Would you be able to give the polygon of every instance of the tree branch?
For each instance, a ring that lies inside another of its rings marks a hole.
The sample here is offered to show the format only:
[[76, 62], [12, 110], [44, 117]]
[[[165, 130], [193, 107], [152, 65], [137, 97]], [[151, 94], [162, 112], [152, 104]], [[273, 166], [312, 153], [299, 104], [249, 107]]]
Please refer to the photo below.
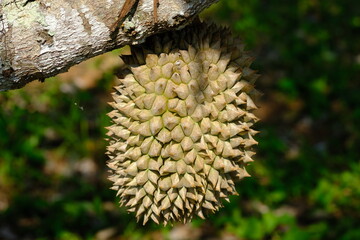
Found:
[[111, 28], [117, 20], [125, 0], [79, 0], [75, 1], [63, 0], [0, 0], [0, 91], [24, 87], [26, 83], [37, 79], [42, 80], [65, 71], [70, 67], [86, 59], [125, 45], [142, 43], [148, 36], [162, 31], [174, 29], [184, 25], [205, 8], [219, 0], [160, 0], [157, 12], [157, 22], [154, 21], [153, 8], [153, 0], [139, 0], [137, 8], [133, 10], [120, 22], [120, 26], [111, 32]]

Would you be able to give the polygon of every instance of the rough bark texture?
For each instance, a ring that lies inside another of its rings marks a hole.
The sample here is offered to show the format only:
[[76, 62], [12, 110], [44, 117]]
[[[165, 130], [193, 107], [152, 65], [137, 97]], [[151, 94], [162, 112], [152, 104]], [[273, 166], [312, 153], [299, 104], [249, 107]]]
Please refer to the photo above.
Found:
[[219, 0], [160, 0], [157, 13], [157, 21], [154, 23], [153, 12], [153, 0], [139, 0], [136, 8], [124, 18], [118, 30], [111, 32], [111, 27], [116, 21], [125, 0], [11, 0], [0, 0], [0, 91], [24, 87], [26, 83], [37, 79], [41, 80], [65, 71], [70, 67], [86, 59], [125, 45], [141, 43], [148, 36], [166, 30], [180, 28], [205, 8]]

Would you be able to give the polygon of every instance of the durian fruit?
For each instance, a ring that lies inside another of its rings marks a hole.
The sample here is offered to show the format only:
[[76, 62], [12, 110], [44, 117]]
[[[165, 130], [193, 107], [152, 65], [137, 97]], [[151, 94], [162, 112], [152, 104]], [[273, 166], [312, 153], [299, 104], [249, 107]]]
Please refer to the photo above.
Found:
[[249, 66], [253, 59], [244, 51], [244, 47], [239, 39], [232, 37], [229, 29], [210, 24], [200, 22], [178, 31], [166, 33], [148, 38], [145, 43], [139, 46], [131, 46], [132, 55], [122, 56], [123, 61], [127, 64], [128, 75], [120, 79], [120, 83], [113, 95], [114, 102], [110, 103], [114, 110], [109, 113], [114, 125], [108, 127], [109, 144], [107, 153], [110, 158], [107, 166], [111, 167], [113, 187], [120, 199], [120, 204], [127, 207], [129, 212], [134, 212], [138, 220], [143, 219], [144, 224], [150, 219], [159, 224], [177, 221], [188, 222], [195, 216], [201, 217], [218, 210], [222, 205], [222, 199], [228, 200], [229, 195], [237, 195], [234, 182], [249, 175], [244, 167], [251, 161], [254, 154], [251, 148], [256, 142], [252, 136], [257, 132], [251, 128], [258, 118], [251, 111], [257, 108], [252, 99], [256, 92], [253, 85], [258, 76]]

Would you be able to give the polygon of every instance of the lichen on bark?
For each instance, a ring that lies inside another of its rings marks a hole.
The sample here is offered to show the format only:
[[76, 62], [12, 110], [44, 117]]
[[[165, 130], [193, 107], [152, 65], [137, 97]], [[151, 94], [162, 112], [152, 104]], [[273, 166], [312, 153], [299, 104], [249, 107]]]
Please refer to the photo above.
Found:
[[140, 0], [138, 5], [133, 14], [127, 16], [124, 20], [123, 25], [115, 35], [111, 34], [110, 28], [114, 23], [125, 0], [81, 0], [77, 1], [55, 0], [37, 0], [29, 2], [25, 0], [5, 0], [0, 3], [0, 91], [23, 87], [27, 83], [33, 80], [54, 76], [65, 71], [70, 67], [86, 59], [125, 45], [141, 43], [150, 35], [167, 30], [176, 29], [183, 26], [202, 10], [218, 0], [191, 1], [177, 0], [159, 1], [157, 22], [153, 21], [153, 0]]

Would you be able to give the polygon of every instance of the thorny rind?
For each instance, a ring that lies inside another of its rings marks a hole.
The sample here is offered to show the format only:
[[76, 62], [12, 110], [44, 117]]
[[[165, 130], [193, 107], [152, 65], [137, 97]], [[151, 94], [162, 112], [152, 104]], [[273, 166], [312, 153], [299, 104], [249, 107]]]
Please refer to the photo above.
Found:
[[232, 37], [228, 29], [205, 23], [198, 23], [182, 30], [151, 37], [143, 45], [131, 47], [132, 55], [121, 57], [128, 66], [128, 74], [120, 80], [120, 84], [113, 95], [114, 101], [109, 104], [114, 108], [109, 114], [114, 124], [108, 128], [109, 145], [107, 148], [110, 159], [108, 163], [112, 173], [110, 180], [114, 182], [112, 189], [116, 190], [122, 206], [126, 206], [129, 212], [134, 212], [138, 220], [143, 219], [143, 225], [150, 219], [159, 224], [177, 221], [188, 222], [195, 216], [204, 217], [222, 207], [222, 199], [228, 200], [229, 195], [237, 195], [234, 182], [248, 176], [245, 166], [252, 161], [252, 146], [258, 143], [252, 138], [256, 133], [251, 126], [258, 120], [252, 112], [256, 107], [252, 99], [257, 92], [254, 88], [254, 83], [258, 76], [250, 67], [252, 59], [244, 50], [240, 40]]

